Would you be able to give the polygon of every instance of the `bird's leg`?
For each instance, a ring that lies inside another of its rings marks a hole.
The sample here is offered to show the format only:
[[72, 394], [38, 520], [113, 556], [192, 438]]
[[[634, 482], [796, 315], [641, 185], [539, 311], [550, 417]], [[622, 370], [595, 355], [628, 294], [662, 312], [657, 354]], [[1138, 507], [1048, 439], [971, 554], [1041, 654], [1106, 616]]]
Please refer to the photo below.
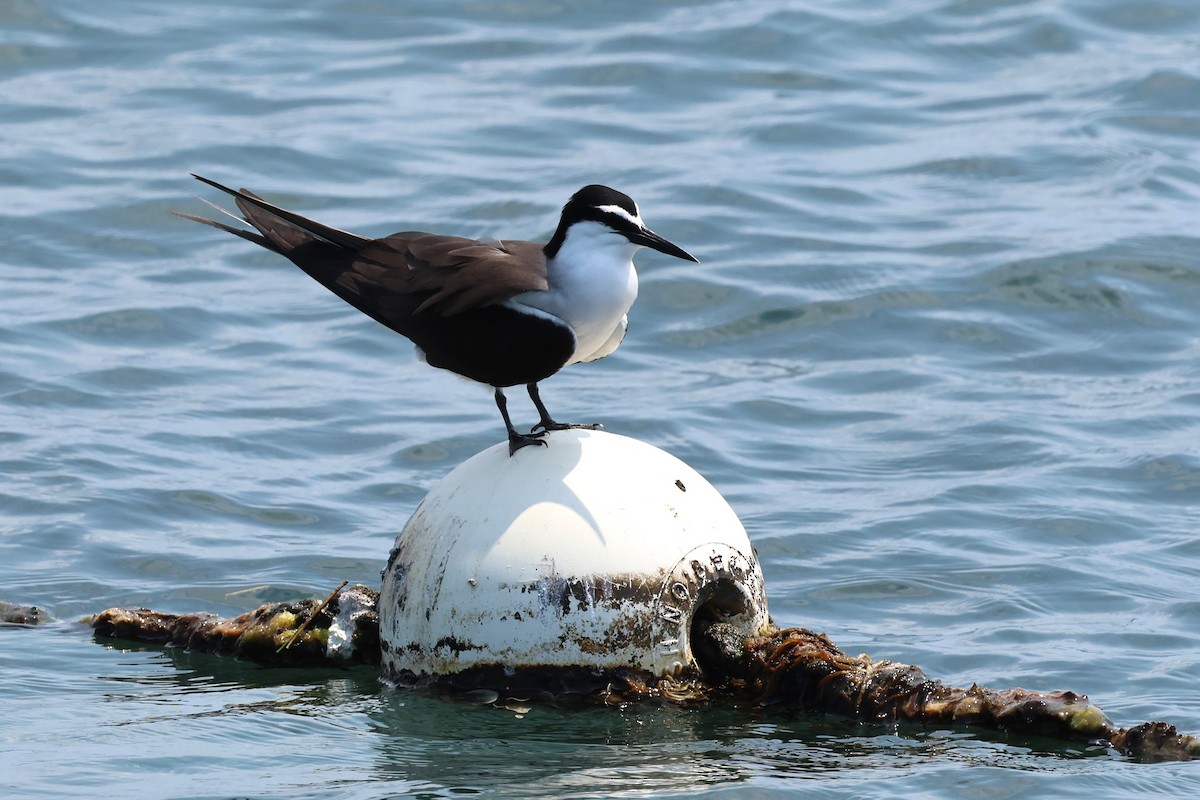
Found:
[[510, 457], [523, 447], [531, 445], [545, 445], [546, 443], [536, 436], [520, 434], [515, 429], [508, 414], [506, 398], [500, 387], [495, 387], [494, 399], [501, 414], [507, 430], [509, 445]]
[[595, 430], [603, 427], [600, 423], [584, 424], [560, 423], [553, 420], [550, 415], [540, 397], [538, 388], [536, 383], [528, 383], [527, 387], [529, 395], [540, 416], [540, 420], [531, 430], [532, 435], [542, 436], [551, 431], [574, 429], [582, 429]]

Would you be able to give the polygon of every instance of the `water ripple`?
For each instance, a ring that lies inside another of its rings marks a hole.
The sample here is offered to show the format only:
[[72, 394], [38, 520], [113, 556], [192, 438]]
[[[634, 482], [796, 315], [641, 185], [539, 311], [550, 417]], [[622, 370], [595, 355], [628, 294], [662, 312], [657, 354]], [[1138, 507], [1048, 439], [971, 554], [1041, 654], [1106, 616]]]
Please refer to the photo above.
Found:
[[[46, 604], [65, 620], [111, 604], [238, 613], [263, 602], [324, 594], [345, 577], [374, 584], [396, 531], [436, 479], [503, 434], [488, 392], [422, 366], [400, 338], [346, 307], [276, 256], [165, 213], [202, 211], [190, 170], [244, 186], [338, 226], [374, 236], [415, 227], [475, 236], [546, 237], [570, 191], [595, 180], [629, 191], [656, 230], [702, 258], [686, 265], [643, 250], [629, 338], [610, 360], [569, 368], [542, 387], [554, 411], [652, 442], [691, 462], [732, 500], [763, 559], [775, 620], [824, 628], [844, 647], [917, 663], [938, 679], [1085, 691], [1123, 724], [1158, 717], [1197, 730], [1200, 459], [1200, 239], [1194, 234], [1200, 186], [1200, 77], [1195, 64], [1200, 6], [1180, 0], [1045, 3], [978, 0], [791, 5], [721, 0], [696, 4], [409, 3], [403, 12], [368, 0], [304, 7], [282, 2], [156, 5], [13, 0], [0, 6], [5, 205], [0, 211], [0, 559], [8, 599]], [[3, 629], [10, 725], [24, 795], [80, 795], [148, 774], [178, 776], [161, 794], [193, 794], [195, 753], [203, 754], [212, 794], [364, 796], [466, 790], [501, 796], [591, 795], [652, 786], [663, 795], [802, 793], [816, 777], [828, 795], [957, 796], [968, 764], [981, 792], [1088, 797], [1196, 794], [1193, 777], [1039, 743], [820, 720], [654, 709], [574, 715], [541, 709], [525, 719], [374, 688], [374, 679], [282, 674], [191, 653], [102, 648], [68, 624], [48, 630]], [[496, 758], [513, 741], [529, 759]]]

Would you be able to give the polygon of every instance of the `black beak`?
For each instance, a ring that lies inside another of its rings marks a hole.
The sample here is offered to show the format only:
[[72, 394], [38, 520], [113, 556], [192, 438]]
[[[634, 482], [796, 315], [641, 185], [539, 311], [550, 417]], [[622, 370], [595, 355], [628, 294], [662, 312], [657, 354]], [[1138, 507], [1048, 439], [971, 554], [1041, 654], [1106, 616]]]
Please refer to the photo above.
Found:
[[642, 229], [629, 238], [635, 244], [645, 246], [670, 256], [699, 263], [696, 258], [681, 248], [647, 229]]

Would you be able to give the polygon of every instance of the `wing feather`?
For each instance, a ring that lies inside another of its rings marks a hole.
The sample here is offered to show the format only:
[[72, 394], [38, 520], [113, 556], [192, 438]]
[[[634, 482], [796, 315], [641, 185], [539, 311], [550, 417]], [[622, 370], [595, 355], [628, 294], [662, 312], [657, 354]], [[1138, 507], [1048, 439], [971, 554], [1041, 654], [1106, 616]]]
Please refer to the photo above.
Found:
[[244, 220], [257, 230], [257, 234], [191, 215], [179, 215], [225, 230], [283, 254], [338, 296], [397, 331], [409, 335], [408, 316], [427, 312], [450, 316], [499, 304], [520, 293], [548, 289], [546, 258], [541, 244], [521, 241], [485, 242], [468, 238], [407, 231], [374, 240], [328, 226], [268, 202], [246, 189], [236, 190], [197, 175], [201, 181], [233, 196]]
[[423, 295], [413, 313], [434, 312], [449, 316], [502, 302], [520, 293], [548, 289], [546, 261], [541, 245], [529, 242], [500, 242], [492, 244], [464, 238], [415, 233], [401, 233], [377, 240], [361, 250], [351, 269], [355, 280], [365, 280], [388, 290], [416, 296]]

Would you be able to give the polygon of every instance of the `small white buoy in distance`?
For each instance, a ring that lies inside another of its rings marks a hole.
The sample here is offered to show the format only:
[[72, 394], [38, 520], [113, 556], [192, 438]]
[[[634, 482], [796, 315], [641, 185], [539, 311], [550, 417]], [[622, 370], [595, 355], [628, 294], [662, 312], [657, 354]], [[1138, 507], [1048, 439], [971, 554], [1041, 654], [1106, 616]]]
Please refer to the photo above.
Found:
[[453, 470], [428, 493], [399, 535], [384, 573], [379, 608], [383, 676], [404, 685], [431, 679], [462, 687], [566, 689], [573, 683], [602, 678], [606, 670], [632, 670], [652, 677], [700, 674], [691, 646], [694, 624], [717, 621], [731, 623], [751, 637], [769, 623], [762, 572], [744, 528], [729, 504], [699, 473], [672, 455], [638, 440], [600, 431], [570, 430], [551, 433], [546, 447], [526, 447], [510, 458], [506, 443], [489, 448]]

